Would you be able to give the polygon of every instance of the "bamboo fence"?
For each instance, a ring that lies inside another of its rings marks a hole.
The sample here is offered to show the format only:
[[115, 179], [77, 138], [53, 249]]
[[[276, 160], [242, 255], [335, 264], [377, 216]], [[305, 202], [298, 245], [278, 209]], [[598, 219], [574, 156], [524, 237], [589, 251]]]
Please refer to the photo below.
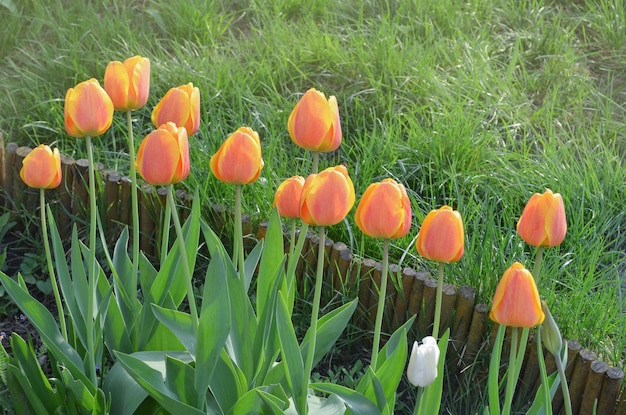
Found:
[[[487, 376], [490, 350], [498, 327], [488, 319], [489, 305], [475, 302], [476, 294], [472, 287], [444, 284], [440, 332], [450, 327], [450, 342], [446, 359], [447, 370], [452, 386], [472, 382], [484, 382]], [[623, 369], [609, 365], [600, 359], [594, 351], [584, 348], [575, 340], [569, 340], [566, 372], [574, 414], [591, 414], [597, 400], [597, 415], [626, 415], [626, 392]], [[347, 244], [326, 239], [326, 268], [324, 273], [326, 292], [354, 292], [359, 300], [354, 323], [365, 329], [373, 329], [383, 265], [374, 259], [354, 257]], [[427, 272], [391, 265], [384, 311], [383, 331], [389, 334], [415, 314], [416, 320], [409, 339], [420, 339], [429, 333], [433, 322], [437, 281]], [[62, 156], [63, 181], [59, 187], [46, 194], [48, 202], [55, 211], [62, 237], [68, 238], [74, 225], [79, 231], [84, 230], [87, 214], [87, 161]], [[22, 161], [31, 149], [12, 143], [3, 144], [0, 133], [0, 205], [14, 213], [17, 220], [25, 210], [33, 214], [38, 208], [38, 192], [27, 188], [19, 177]], [[102, 219], [106, 235], [118, 235], [123, 226], [131, 226], [130, 205], [130, 180], [117, 172], [103, 169], [100, 165], [97, 178]], [[143, 185], [139, 194], [140, 216], [140, 247], [148, 257], [157, 258], [159, 253], [155, 241], [160, 240], [159, 227], [165, 201], [164, 189]], [[531, 337], [520, 376], [518, 403], [523, 405], [531, 402], [540, 384], [536, 345]], [[296, 271], [300, 291], [316, 266], [319, 239], [316, 234], [308, 232], [301, 256]], [[203, 206], [203, 215], [218, 235], [226, 238], [233, 221], [232, 210], [220, 205]], [[268, 223], [262, 222], [255, 229], [249, 215], [243, 215], [243, 227], [249, 247], [265, 235]], [[564, 413], [563, 396], [559, 387], [553, 402], [554, 414]], [[176, 193], [178, 205], [190, 207], [192, 196], [180, 190]], [[549, 352], [544, 355], [549, 374], [556, 369], [554, 358]], [[181, 209], [183, 220], [189, 209]]]

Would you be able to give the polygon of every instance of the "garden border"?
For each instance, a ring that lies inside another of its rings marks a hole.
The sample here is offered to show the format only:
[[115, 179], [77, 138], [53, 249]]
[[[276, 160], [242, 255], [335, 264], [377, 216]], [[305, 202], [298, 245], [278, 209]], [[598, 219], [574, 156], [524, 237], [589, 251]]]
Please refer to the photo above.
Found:
[[[473, 374], [482, 378], [487, 376], [489, 352], [497, 331], [497, 324], [489, 322], [489, 305], [474, 302], [476, 294], [472, 287], [444, 284], [440, 332], [450, 327], [450, 346], [447, 358], [447, 369], [452, 382], [468, 382]], [[576, 340], [569, 340], [566, 372], [574, 414], [591, 414], [597, 398], [597, 413], [604, 415], [626, 415], [626, 389], [624, 385], [624, 370], [601, 361], [593, 350], [583, 348]], [[372, 259], [355, 257], [345, 243], [326, 239], [326, 269], [324, 275], [326, 284], [335, 291], [351, 289], [358, 293], [359, 305], [353, 322], [364, 328], [373, 328], [383, 264]], [[390, 279], [385, 304], [383, 332], [391, 333], [411, 316], [416, 315], [416, 331], [425, 334], [433, 322], [437, 282], [429, 273], [408, 267], [401, 269], [395, 264], [390, 266]], [[56, 213], [61, 237], [68, 239], [75, 224], [81, 230], [86, 226], [88, 200], [87, 171], [88, 161], [61, 155], [63, 179], [58, 189], [47, 191], [47, 200]], [[22, 211], [35, 212], [38, 207], [38, 191], [28, 188], [19, 177], [22, 161], [32, 148], [4, 142], [0, 132], [0, 181], [3, 191], [0, 195], [0, 205], [15, 214], [17, 219]], [[107, 235], [117, 235], [123, 226], [132, 226], [130, 214], [130, 178], [99, 166], [98, 173], [99, 198], [101, 205], [105, 207], [102, 219]], [[165, 201], [165, 190], [144, 184], [139, 192], [141, 249], [149, 257], [157, 258], [158, 223]], [[536, 344], [531, 340], [525, 356], [518, 387], [528, 391], [519, 395], [530, 402], [540, 383]], [[318, 240], [316, 234], [309, 232], [306, 237], [302, 255], [296, 269], [296, 277], [301, 283], [316, 265]], [[233, 219], [232, 212], [220, 204], [204, 207], [203, 213], [216, 233], [222, 237]], [[255, 231], [250, 215], [243, 215], [243, 233], [256, 239], [264, 238], [267, 222], [260, 223]], [[555, 415], [563, 412], [563, 396], [559, 388], [552, 405]], [[179, 204], [190, 207], [192, 196], [180, 190], [176, 193]], [[549, 352], [545, 356], [548, 374], [556, 369], [554, 358]], [[23, 221], [18, 221], [17, 227], [28, 226]], [[188, 213], [188, 209], [181, 209], [182, 216]]]

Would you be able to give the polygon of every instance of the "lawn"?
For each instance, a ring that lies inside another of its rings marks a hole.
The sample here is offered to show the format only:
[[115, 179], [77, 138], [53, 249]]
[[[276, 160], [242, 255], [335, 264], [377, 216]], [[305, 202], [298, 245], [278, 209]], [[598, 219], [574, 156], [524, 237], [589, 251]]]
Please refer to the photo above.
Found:
[[[490, 303], [499, 278], [513, 261], [530, 262], [535, 253], [515, 234], [515, 225], [528, 198], [548, 188], [564, 196], [569, 231], [562, 245], [546, 251], [539, 290], [550, 306], [565, 338], [578, 340], [610, 364], [623, 367], [626, 339], [623, 295], [626, 285], [626, 2], [622, 0], [547, 1], [477, 0], [468, 2], [408, 0], [326, 2], [322, 0], [180, 0], [175, 6], [164, 0], [47, 1], [40, 0], [0, 1], [0, 92], [0, 129], [6, 141], [24, 145], [53, 144], [77, 159], [85, 156], [84, 142], [70, 138], [63, 128], [63, 102], [67, 88], [92, 77], [102, 80], [107, 63], [137, 54], [150, 58], [152, 70], [151, 91], [147, 108], [135, 114], [135, 129], [146, 135], [152, 128], [149, 112], [170, 87], [191, 82], [201, 90], [201, 130], [191, 138], [191, 174], [181, 187], [199, 190], [203, 201], [231, 205], [235, 194], [209, 173], [209, 158], [228, 135], [244, 124], [260, 133], [265, 163], [259, 182], [244, 188], [244, 209], [258, 222], [268, 219], [275, 189], [284, 178], [309, 171], [311, 160], [289, 138], [286, 119], [302, 94], [311, 87], [338, 98], [344, 140], [338, 151], [322, 156], [321, 167], [345, 163], [354, 182], [358, 199], [368, 184], [391, 176], [406, 186], [413, 206], [413, 232], [391, 245], [391, 262], [436, 272], [435, 265], [418, 257], [412, 242], [426, 213], [445, 204], [461, 212], [467, 233], [464, 259], [446, 269], [446, 282], [472, 285], [480, 302]], [[129, 170], [123, 120], [116, 119], [120, 127], [95, 140], [98, 160], [111, 169]], [[357, 256], [381, 259], [381, 248], [375, 240], [362, 236], [351, 215], [341, 224], [328, 229], [330, 238], [347, 243]]]

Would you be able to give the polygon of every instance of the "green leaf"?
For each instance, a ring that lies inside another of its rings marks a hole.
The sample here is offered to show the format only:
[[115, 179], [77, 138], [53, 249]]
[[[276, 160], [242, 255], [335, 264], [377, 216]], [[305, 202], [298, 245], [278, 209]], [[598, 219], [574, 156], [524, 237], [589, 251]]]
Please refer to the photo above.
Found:
[[259, 388], [249, 391], [240, 398], [228, 413], [233, 415], [244, 414], [256, 414], [269, 415], [273, 414], [280, 415], [284, 414], [284, 405], [281, 407], [278, 402], [280, 401], [271, 397], [270, 394]]
[[63, 337], [59, 330], [56, 321], [47, 308], [34, 298], [25, 290], [4, 273], [0, 272], [0, 281], [13, 300], [27, 317], [36, 329], [49, 351], [53, 354], [56, 359], [67, 367], [77, 379], [79, 379], [89, 386], [91, 393], [95, 392], [95, 385], [91, 384], [85, 373], [84, 365], [80, 356]]
[[344, 403], [354, 414], [365, 415], [376, 415], [381, 413], [380, 409], [369, 399], [356, 391], [341, 385], [326, 383], [312, 383], [310, 386], [314, 389], [324, 393], [333, 394], [339, 397]]
[[506, 330], [506, 326], [500, 324], [492, 350], [488, 375], [488, 395], [490, 412], [494, 415], [500, 415], [499, 390], [499, 381], [498, 377], [501, 357], [502, 347]]
[[198, 400], [198, 394], [193, 386], [195, 377], [195, 369], [187, 363], [169, 356], [166, 356], [166, 370], [165, 385], [169, 391], [173, 391], [181, 402], [197, 408], [201, 401]]
[[11, 346], [14, 356], [9, 367], [21, 387], [21, 392], [25, 395], [30, 406], [38, 413], [53, 413], [61, 403], [52, 388], [39, 364], [32, 345], [27, 344], [19, 335], [13, 333], [11, 337]]
[[[204, 412], [185, 403], [180, 400], [175, 391], [171, 390], [164, 381], [164, 369], [158, 370], [153, 367], [154, 363], [161, 363], [156, 367], [160, 367], [166, 365], [164, 361], [157, 362], [149, 361], [152, 365], [144, 359], [137, 358], [138, 354], [129, 355], [122, 353], [116, 353], [118, 361], [136, 382], [142, 387], [164, 408], [172, 413], [176, 413], [194, 415], [202, 415]], [[162, 354], [164, 360], [166, 356]]]
[[210, 389], [217, 403], [221, 409], [221, 413], [227, 413], [246, 392], [248, 388], [247, 381], [244, 374], [239, 367], [235, 365], [226, 351], [222, 350], [220, 354], [220, 358], [215, 366], [215, 370], [211, 379]]
[[[68, 311], [70, 320], [72, 324], [74, 332], [78, 337], [82, 345], [86, 345], [87, 336], [84, 310], [79, 306], [76, 296], [84, 295], [85, 293], [78, 292], [74, 286], [67, 262], [65, 248], [61, 240], [54, 217], [48, 206], [47, 213], [48, 221], [50, 232], [51, 243], [54, 259], [54, 263], [57, 277], [64, 301]], [[86, 276], [83, 269], [81, 277], [86, 278]], [[74, 238], [72, 238], [72, 244], [74, 244]], [[80, 287], [86, 284], [79, 284]]]
[[205, 395], [220, 355], [230, 331], [231, 323], [230, 315], [223, 312], [231, 309], [226, 270], [224, 258], [215, 251], [207, 270], [202, 299], [197, 340], [196, 357], [196, 376], [194, 380], [195, 387], [199, 394]]
[[[257, 314], [262, 315], [267, 302], [270, 297], [270, 292], [274, 286], [274, 278], [277, 274], [278, 267], [284, 267], [284, 250], [283, 233], [279, 215], [275, 208], [271, 215], [268, 227], [266, 232], [264, 246], [260, 264], [257, 282]], [[281, 290], [285, 293], [287, 293], [286, 285], [282, 285]]]
[[167, 308], [160, 307], [152, 303], [152, 309], [156, 318], [175, 335], [189, 353], [195, 360], [196, 344], [196, 338], [192, 322], [191, 316], [187, 313]]
[[295, 401], [297, 410], [299, 414], [306, 414], [307, 402], [307, 389], [308, 379], [305, 379], [304, 364], [295, 333], [291, 320], [291, 316], [284, 295], [280, 292], [279, 299], [276, 305], [276, 319], [281, 348], [281, 354], [289, 387], [291, 388], [292, 396]]
[[248, 292], [251, 282], [254, 276], [257, 271], [257, 266], [259, 263], [264, 246], [264, 241], [265, 240], [261, 239], [247, 256], [244, 261], [245, 267], [245, 291]]

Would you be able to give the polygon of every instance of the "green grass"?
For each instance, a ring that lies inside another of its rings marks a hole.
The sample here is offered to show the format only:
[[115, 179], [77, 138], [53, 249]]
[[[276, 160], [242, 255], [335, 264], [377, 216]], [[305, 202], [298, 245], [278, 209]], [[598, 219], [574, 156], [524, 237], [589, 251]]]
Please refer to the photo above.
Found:
[[[278, 181], [297, 173], [306, 174], [311, 159], [290, 141], [286, 128], [287, 117], [302, 93], [312, 86], [338, 98], [345, 140], [337, 154], [322, 158], [322, 167], [338, 162], [346, 163], [359, 196], [369, 183], [391, 176], [407, 185], [415, 213], [413, 233], [392, 245], [391, 256], [398, 259], [406, 252], [405, 265], [431, 269], [435, 266], [418, 258], [410, 243], [427, 211], [448, 203], [463, 214], [467, 235], [466, 256], [457, 264], [446, 267], [446, 281], [474, 286], [480, 302], [489, 302], [501, 273], [516, 259], [531, 267], [534, 253], [515, 234], [516, 222], [530, 194], [550, 188], [564, 196], [569, 228], [564, 244], [545, 253], [540, 287], [565, 335], [595, 350], [609, 363], [623, 366], [626, 341], [623, 295], [626, 266], [626, 163], [626, 5], [624, 0], [532, 1], [497, 0], [468, 2], [404, 0], [335, 2], [292, 0], [183, 0], [173, 7], [165, 0], [82, 2], [27, 0], [0, 2], [0, 18], [6, 28], [0, 36], [0, 128], [6, 140], [24, 144], [55, 143], [68, 155], [83, 155], [84, 145], [64, 134], [63, 103], [66, 89], [91, 76], [102, 80], [107, 62], [141, 54], [152, 61], [152, 90], [147, 108], [135, 115], [140, 138], [151, 128], [149, 111], [170, 87], [192, 82], [202, 90], [202, 130], [192, 138], [192, 172], [185, 186], [199, 189], [204, 200], [221, 203], [232, 202], [234, 189], [221, 184], [209, 173], [208, 160], [224, 138], [243, 124], [260, 132], [266, 164], [260, 181], [244, 188], [245, 208], [259, 221], [267, 218]], [[115, 128], [97, 141], [100, 161], [126, 172], [124, 121], [116, 116]], [[380, 258], [380, 242], [363, 237], [351, 218], [330, 230], [330, 238], [347, 242], [358, 255]]]

